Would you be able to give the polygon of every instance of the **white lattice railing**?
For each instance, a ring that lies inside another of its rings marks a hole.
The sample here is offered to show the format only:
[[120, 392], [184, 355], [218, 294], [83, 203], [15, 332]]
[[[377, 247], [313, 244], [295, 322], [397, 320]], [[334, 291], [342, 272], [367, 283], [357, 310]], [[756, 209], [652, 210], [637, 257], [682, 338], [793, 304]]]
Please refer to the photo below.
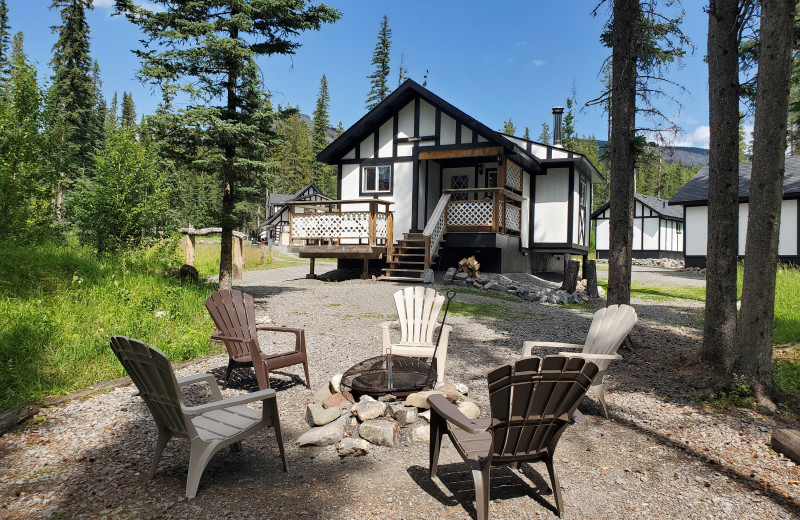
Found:
[[[291, 240], [314, 240], [327, 241], [333, 243], [343, 239], [360, 241], [366, 239], [370, 245], [385, 244], [392, 239], [392, 214], [387, 210], [378, 212], [378, 205], [389, 207], [387, 203], [382, 201], [323, 201], [318, 203], [312, 202], [293, 204], [290, 218]], [[370, 205], [370, 210], [363, 210], [364, 205]], [[352, 211], [346, 211], [347, 206], [354, 207]]]
[[493, 201], [484, 201], [468, 200], [466, 201], [451, 201], [448, 206], [447, 217], [447, 222], [448, 226], [492, 226], [493, 218]]
[[522, 191], [522, 168], [518, 165], [509, 160], [506, 164], [506, 185], [519, 191]]
[[[504, 216], [505, 227], [510, 230], [519, 231], [521, 230], [521, 208], [505, 203], [504, 206], [505, 211], [503, 212]], [[501, 222], [501, 226], [503, 225]]]
[[446, 231], [446, 210], [451, 197], [450, 193], [446, 193], [441, 195], [440, 199], [423, 231], [423, 235], [429, 243], [427, 252], [426, 263], [426, 269], [430, 266], [435, 258], [442, 238]]

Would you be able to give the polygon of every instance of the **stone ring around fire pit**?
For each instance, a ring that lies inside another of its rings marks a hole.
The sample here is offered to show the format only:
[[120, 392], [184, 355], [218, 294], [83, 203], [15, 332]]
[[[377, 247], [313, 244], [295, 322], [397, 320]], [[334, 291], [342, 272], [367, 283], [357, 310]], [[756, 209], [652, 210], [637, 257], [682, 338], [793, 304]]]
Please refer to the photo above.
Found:
[[423, 360], [416, 358], [389, 354], [369, 358], [358, 363], [346, 371], [343, 375], [340, 384], [344, 390], [349, 391], [356, 400], [365, 395], [372, 397], [378, 397], [391, 394], [397, 397], [405, 397], [412, 393], [428, 388], [432, 388], [437, 374], [435, 368]]

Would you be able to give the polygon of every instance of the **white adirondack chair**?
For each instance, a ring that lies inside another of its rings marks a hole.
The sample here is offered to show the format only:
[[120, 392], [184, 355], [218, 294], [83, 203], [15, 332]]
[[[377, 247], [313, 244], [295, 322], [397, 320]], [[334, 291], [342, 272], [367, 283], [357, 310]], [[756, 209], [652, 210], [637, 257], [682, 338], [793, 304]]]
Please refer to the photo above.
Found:
[[[158, 462], [165, 446], [172, 437], [188, 438], [191, 442], [186, 494], [188, 498], [195, 498], [201, 476], [208, 462], [217, 451], [228, 445], [235, 451], [242, 449], [240, 441], [266, 426], [273, 426], [283, 463], [284, 471], [288, 471], [274, 390], [267, 389], [223, 400], [220, 390], [212, 374], [200, 374], [177, 379], [167, 358], [161, 351], [140, 341], [122, 336], [116, 336], [111, 339], [111, 347], [139, 391], [138, 395], [144, 400], [158, 427], [158, 437], [149, 477], [154, 477]], [[211, 390], [212, 402], [195, 406], [184, 405], [180, 387], [185, 385], [206, 382]], [[243, 405], [262, 400], [262, 411], [253, 409]]]
[[[445, 299], [444, 295], [437, 293], [434, 289], [417, 286], [400, 290], [394, 293], [398, 317], [398, 321], [386, 322], [381, 324], [383, 331], [383, 353], [387, 354], [390, 348], [393, 354], [403, 355], [413, 357], [433, 357], [436, 346], [433, 339], [438, 316]], [[443, 382], [449, 337], [452, 330], [451, 325], [444, 325], [441, 332], [441, 337], [436, 355], [437, 382]], [[401, 337], [399, 343], [391, 343], [390, 330], [391, 325], [399, 325]]]
[[602, 407], [604, 416], [608, 418], [603, 379], [607, 369], [611, 361], [623, 359], [621, 355], [617, 354], [618, 349], [638, 321], [637, 314], [633, 308], [625, 304], [607, 306], [596, 311], [584, 345], [553, 342], [527, 341], [523, 343], [523, 357], [531, 357], [533, 349], [540, 348], [571, 349], [578, 349], [582, 352], [559, 352], [560, 356], [579, 357], [596, 364], [599, 370], [589, 391], [597, 395]]

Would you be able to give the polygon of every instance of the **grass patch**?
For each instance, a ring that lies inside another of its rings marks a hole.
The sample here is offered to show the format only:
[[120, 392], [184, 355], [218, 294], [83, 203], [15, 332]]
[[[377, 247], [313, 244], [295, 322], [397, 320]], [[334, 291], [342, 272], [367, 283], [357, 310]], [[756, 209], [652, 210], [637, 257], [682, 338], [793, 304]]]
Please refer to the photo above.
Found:
[[[270, 262], [268, 250], [265, 255], [264, 265], [261, 264], [261, 248], [248, 243], [245, 247], [245, 271], [252, 270], [262, 270], [301, 265], [306, 265], [306, 261], [279, 253], [274, 253], [274, 260]], [[219, 275], [220, 244], [196, 243], [194, 265], [201, 277], [206, 278]], [[181, 259], [185, 257], [185, 243], [182, 242], [180, 248]]]
[[124, 375], [122, 368], [108, 346], [110, 337], [117, 334], [138, 338], [162, 350], [173, 361], [181, 361], [208, 354], [211, 350], [209, 337], [214, 328], [202, 302], [215, 289], [209, 284], [183, 284], [172, 275], [183, 261], [176, 252], [174, 242], [145, 251], [97, 258], [93, 252], [74, 243], [63, 245], [50, 244], [26, 246], [3, 242], [0, 248], [0, 337], [0, 412], [51, 395], [63, 394], [95, 383]]
[[742, 381], [738, 381], [734, 376], [734, 381], [729, 385], [719, 389], [713, 394], [703, 394], [696, 397], [696, 401], [703, 406], [706, 406], [716, 410], [722, 410], [733, 407], [744, 408], [752, 408], [756, 401], [754, 393], [748, 385]]
[[490, 298], [507, 301], [518, 301], [520, 300], [516, 297], [501, 293], [497, 291], [486, 290], [482, 290], [459, 288], [453, 288], [452, 291], [458, 294], [470, 294]]
[[[655, 286], [632, 281], [631, 288], [631, 298], [640, 298], [645, 300], [660, 301], [668, 301], [678, 299], [705, 301], [705, 286], [690, 286], [672, 285], [664, 287]], [[603, 287], [604, 290], [608, 291], [608, 280], [598, 280], [598, 285]]]
[[773, 349], [773, 366], [775, 379], [780, 388], [786, 392], [794, 395], [800, 398], [800, 344], [793, 344], [793, 345], [777, 347]]

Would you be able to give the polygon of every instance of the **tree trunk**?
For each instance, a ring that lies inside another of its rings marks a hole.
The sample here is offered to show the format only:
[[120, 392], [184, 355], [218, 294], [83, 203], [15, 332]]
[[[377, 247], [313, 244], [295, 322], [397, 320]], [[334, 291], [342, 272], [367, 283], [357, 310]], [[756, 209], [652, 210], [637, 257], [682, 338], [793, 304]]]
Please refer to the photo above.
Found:
[[612, 86], [611, 116], [613, 123], [611, 131], [610, 152], [613, 168], [610, 178], [610, 253], [609, 262], [608, 305], [630, 303], [633, 200], [634, 188], [635, 148], [636, 77], [637, 65], [636, 49], [639, 38], [641, 11], [639, 0], [615, 0], [613, 8]]
[[737, 311], [736, 306], [737, 290], [738, 222], [738, 187], [739, 183], [738, 160], [739, 87], [738, 74], [738, 0], [711, 0], [709, 7], [709, 19], [708, 40], [710, 149], [709, 155], [708, 222], [706, 302], [702, 358], [711, 365], [723, 370], [729, 362], [735, 344]]
[[774, 389], [771, 364], [772, 354], [771, 336], [773, 329], [775, 282], [778, 259], [778, 244], [786, 146], [786, 126], [792, 58], [793, 30], [796, 0], [763, 0], [759, 49], [758, 82], [754, 128], [754, 137], [748, 225], [746, 238], [745, 265], [741, 311], [736, 341], [736, 357], [732, 368], [735, 373], [747, 376], [767, 391]]
[[[224, 187], [222, 205], [221, 239], [219, 285], [219, 289], [228, 289], [232, 287], [233, 256], [232, 252], [233, 244], [233, 239], [235, 195], [234, 188], [236, 146], [230, 142], [223, 147], [225, 158], [222, 168]], [[238, 76], [235, 71], [229, 71], [227, 85], [227, 104], [225, 117], [235, 124], [237, 101], [237, 84]], [[238, 27], [234, 26], [230, 30], [230, 39], [238, 39]], [[232, 7], [232, 15], [237, 14], [236, 9]]]
[[579, 270], [580, 266], [580, 262], [576, 260], [569, 260], [565, 273], [564, 282], [564, 291], [570, 294], [576, 291], [577, 286]]

